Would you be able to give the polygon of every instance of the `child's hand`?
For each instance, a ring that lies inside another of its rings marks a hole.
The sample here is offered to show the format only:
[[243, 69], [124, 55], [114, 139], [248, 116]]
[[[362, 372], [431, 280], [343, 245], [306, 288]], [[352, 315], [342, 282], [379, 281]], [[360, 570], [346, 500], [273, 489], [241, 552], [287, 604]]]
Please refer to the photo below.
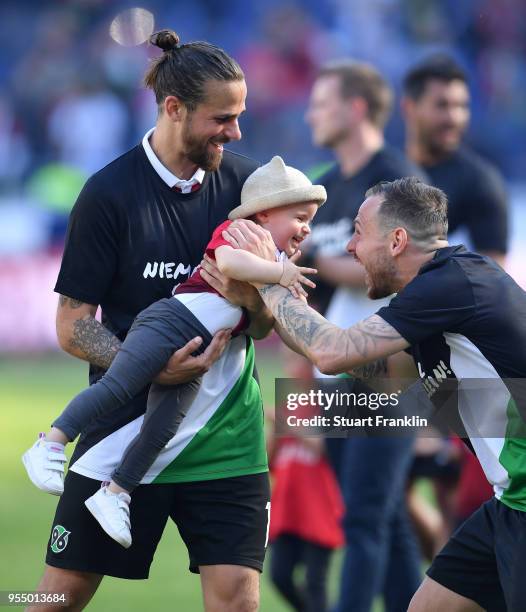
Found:
[[317, 270], [316, 269], [297, 266], [290, 260], [283, 261], [283, 272], [279, 282], [280, 285], [288, 289], [295, 298], [299, 298], [302, 296], [307, 297], [307, 293], [303, 287], [302, 284], [312, 288], [316, 288], [315, 284], [303, 275], [308, 274], [316, 274]]

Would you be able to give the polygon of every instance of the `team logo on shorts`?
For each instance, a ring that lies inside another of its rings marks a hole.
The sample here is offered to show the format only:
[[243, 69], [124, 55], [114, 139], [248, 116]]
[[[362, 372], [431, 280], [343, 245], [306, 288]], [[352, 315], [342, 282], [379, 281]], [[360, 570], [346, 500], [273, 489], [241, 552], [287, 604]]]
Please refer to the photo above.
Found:
[[71, 532], [66, 530], [62, 525], [57, 525], [53, 528], [50, 546], [52, 551], [55, 553], [59, 553], [63, 551], [66, 547], [68, 543], [68, 539]]

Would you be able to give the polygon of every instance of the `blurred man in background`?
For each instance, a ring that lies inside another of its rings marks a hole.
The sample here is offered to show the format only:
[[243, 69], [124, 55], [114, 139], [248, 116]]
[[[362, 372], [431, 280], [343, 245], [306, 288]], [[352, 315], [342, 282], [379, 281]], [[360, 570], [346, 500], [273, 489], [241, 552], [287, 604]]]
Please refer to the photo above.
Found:
[[[390, 181], [405, 176], [421, 176], [423, 172], [405, 159], [402, 153], [386, 144], [384, 138], [384, 127], [391, 111], [393, 94], [387, 83], [371, 65], [341, 60], [322, 67], [313, 86], [306, 118], [311, 128], [314, 144], [333, 150], [338, 164], [317, 181], [325, 186], [328, 196], [326, 210], [322, 210], [313, 227], [310, 253], [318, 270], [318, 290], [314, 292], [313, 301], [332, 323], [345, 328], [372, 314], [379, 306], [366, 297], [364, 269], [345, 250], [353, 231], [353, 222], [367, 190], [380, 181]], [[406, 510], [405, 485], [412, 454], [413, 438], [367, 439], [328, 440], [346, 504], [344, 524], [347, 546], [342, 570], [338, 611], [369, 612], [376, 595], [383, 593], [387, 611], [405, 611], [420, 579], [419, 558]], [[407, 355], [392, 358], [384, 375], [406, 376]]]
[[423, 168], [433, 184], [443, 190], [448, 198], [449, 236], [460, 229], [468, 234], [469, 246], [479, 253], [491, 256], [502, 266], [508, 249], [508, 225], [507, 198], [501, 175], [493, 165], [463, 144], [462, 140], [470, 119], [470, 96], [465, 73], [455, 61], [446, 56], [433, 56], [410, 70], [404, 80], [404, 93], [402, 108], [406, 124], [406, 151], [408, 158]]

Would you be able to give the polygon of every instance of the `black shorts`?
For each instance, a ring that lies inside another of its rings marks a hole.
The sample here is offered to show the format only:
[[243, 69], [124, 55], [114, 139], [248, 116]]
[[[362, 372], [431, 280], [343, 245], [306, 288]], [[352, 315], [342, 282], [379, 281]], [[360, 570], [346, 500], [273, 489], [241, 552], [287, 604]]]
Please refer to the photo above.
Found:
[[262, 570], [267, 541], [270, 493], [268, 473], [250, 475], [189, 483], [140, 485], [133, 493], [130, 508], [133, 544], [129, 549], [125, 549], [106, 534], [84, 505], [84, 501], [100, 488], [100, 482], [69, 471], [66, 479], [64, 492], [58, 503], [47, 551], [46, 562], [49, 566], [131, 579], [147, 579], [156, 548], [169, 516], [175, 522], [188, 550], [190, 572], [199, 573], [199, 565], [234, 564]]
[[526, 608], [526, 581], [523, 576], [526, 559], [526, 512], [512, 509], [494, 498], [484, 504], [468, 519], [460, 526], [434, 560], [427, 573], [429, 577], [447, 588], [476, 602], [483, 608], [491, 612], [524, 612]]

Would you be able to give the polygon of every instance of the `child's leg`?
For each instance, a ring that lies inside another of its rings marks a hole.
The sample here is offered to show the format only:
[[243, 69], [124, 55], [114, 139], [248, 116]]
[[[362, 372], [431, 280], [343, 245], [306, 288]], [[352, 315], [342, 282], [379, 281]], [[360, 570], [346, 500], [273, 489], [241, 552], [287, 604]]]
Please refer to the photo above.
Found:
[[182, 347], [169, 340], [163, 335], [141, 326], [136, 326], [129, 334], [109, 369], [102, 379], [75, 397], [54, 423], [48, 435], [39, 437], [36, 443], [24, 454], [22, 459], [31, 480], [38, 488], [53, 494], [60, 495], [63, 491], [64, 466], [66, 462], [64, 451], [64, 444], [73, 439], [92, 421], [101, 414], [106, 414], [112, 410], [118, 408], [144, 388], [162, 368], [176, 348]]
[[109, 486], [104, 487], [84, 502], [86, 506], [109, 536], [128, 549], [132, 542], [129, 506], [131, 499], [128, 493], [136, 487], [161, 450], [176, 432], [199, 388], [200, 379], [188, 383], [170, 387], [153, 385], [149, 395], [147, 410], [140, 433], [129, 445], [118, 468]]
[[53, 425], [65, 433], [70, 440], [74, 439], [85, 427], [100, 415], [120, 407], [140, 392], [162, 370], [174, 351], [185, 345], [188, 341], [197, 336], [202, 336], [203, 342], [195, 353], [200, 354], [212, 340], [210, 334], [184, 305], [174, 298], [167, 298], [158, 301], [140, 313], [137, 317], [120, 349], [107, 372], [98, 382], [82, 392], [72, 401]]
[[305, 611], [326, 612], [327, 608], [326, 583], [330, 557], [333, 550], [310, 542], [305, 542], [304, 553], [304, 561], [306, 566], [305, 585], [306, 604]]
[[200, 378], [188, 383], [171, 387], [164, 387], [160, 385], [153, 385], [148, 396], [148, 402], [143, 424], [139, 433], [127, 448], [109, 486], [101, 488], [84, 502], [87, 507], [107, 534], [127, 549], [132, 543], [129, 506], [131, 499], [129, 493], [137, 486], [162, 449], [175, 433], [199, 390]]
[[108, 370], [100, 380], [77, 395], [53, 423], [53, 427], [62, 431], [71, 441], [96, 418], [120, 407], [140, 392], [160, 372], [175, 350], [182, 346], [180, 337], [173, 338], [158, 332], [150, 326], [142, 326], [139, 317], [126, 338]]
[[188, 383], [172, 386], [152, 385], [148, 396], [147, 409], [141, 429], [139, 433], [127, 448], [119, 465], [113, 475], [110, 490], [117, 492], [122, 489], [129, 493], [138, 485], [163, 448], [175, 434], [196, 396], [200, 386], [201, 377]]
[[303, 548], [303, 543], [301, 539], [296, 536], [289, 534], [282, 534], [275, 539], [271, 546], [270, 572], [272, 581], [278, 590], [294, 610], [303, 610], [305, 603], [303, 595], [294, 583], [294, 571], [301, 559]]

